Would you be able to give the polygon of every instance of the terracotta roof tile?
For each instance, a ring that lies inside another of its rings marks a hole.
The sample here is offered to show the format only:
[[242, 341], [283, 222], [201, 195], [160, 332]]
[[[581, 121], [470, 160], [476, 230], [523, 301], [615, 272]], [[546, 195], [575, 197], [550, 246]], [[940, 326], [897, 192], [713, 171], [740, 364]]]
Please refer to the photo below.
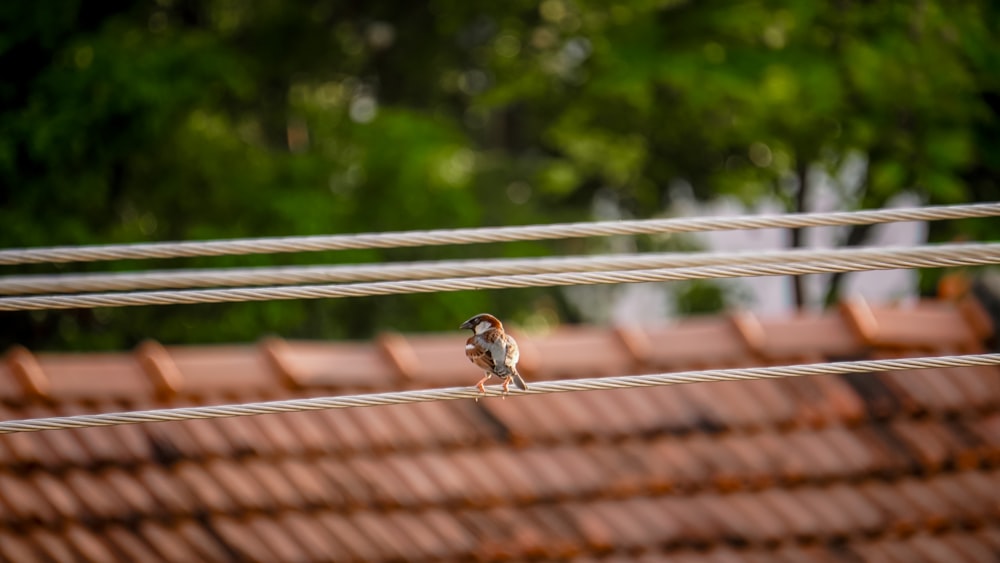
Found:
[[904, 496], [900, 495], [892, 484], [879, 482], [870, 482], [861, 484], [858, 490], [886, 516], [886, 529], [892, 533], [903, 534], [912, 533], [921, 519], [918, 508]]
[[893, 430], [919, 459], [921, 464], [929, 470], [937, 470], [955, 457], [963, 447], [949, 431], [947, 427], [931, 421], [920, 421], [898, 420], [891, 425]]
[[844, 464], [843, 476], [858, 476], [868, 474], [876, 471], [880, 468], [875, 457], [853, 430], [840, 426], [832, 426], [820, 430], [816, 433], [821, 439], [824, 446], [828, 448], [838, 460]]
[[886, 524], [885, 514], [878, 510], [877, 506], [868, 499], [855, 487], [843, 482], [834, 484], [824, 490], [828, 501], [851, 518], [853, 532], [867, 534], [874, 534]]
[[212, 527], [225, 544], [228, 550], [235, 552], [241, 560], [264, 563], [278, 560], [279, 552], [272, 549], [271, 537], [261, 537], [261, 531], [254, 528], [246, 520], [239, 520], [225, 516], [213, 516], [211, 520]]
[[347, 462], [349, 469], [357, 475], [359, 479], [372, 496], [372, 501], [376, 506], [385, 507], [411, 506], [416, 504], [416, 497], [392, 468], [383, 462], [382, 458], [362, 457], [356, 457]]
[[359, 477], [352, 472], [350, 467], [346, 465], [343, 459], [324, 458], [317, 461], [317, 467], [325, 479], [328, 485], [327, 492], [336, 499], [332, 504], [336, 506], [352, 507], [367, 506], [371, 501], [371, 494], [367, 487], [363, 485]]
[[205, 420], [190, 420], [186, 421], [142, 426], [141, 431], [146, 434], [145, 438], [162, 461], [168, 464], [184, 459], [202, 459], [216, 457], [234, 457], [246, 452], [250, 447], [231, 442], [224, 430], [224, 426]]
[[210, 460], [202, 466], [206, 474], [206, 486], [208, 482], [219, 490], [219, 494], [228, 498], [245, 511], [274, 510], [280, 506], [277, 500], [272, 495], [271, 482], [264, 483], [261, 473], [265, 463], [256, 459], [237, 462], [227, 459]]
[[992, 512], [991, 516], [995, 517], [1000, 514], [1000, 488], [996, 487], [997, 480], [1000, 479], [1000, 471], [994, 470], [988, 472], [968, 471], [956, 473], [954, 476], [964, 486], [980, 497], [989, 501], [992, 505]]
[[185, 484], [182, 479], [169, 474], [162, 468], [152, 465], [147, 465], [139, 469], [135, 475], [137, 479], [152, 495], [160, 506], [169, 512], [180, 513], [192, 513], [203, 506], [203, 500], [195, 493], [193, 488]]
[[100, 473], [109, 488], [113, 489], [118, 496], [123, 500], [129, 515], [136, 515], [155, 514], [159, 511], [160, 507], [156, 500], [151, 494], [135, 476], [119, 468], [110, 468]]
[[55, 561], [61, 563], [74, 563], [81, 560], [80, 554], [74, 552], [71, 542], [72, 540], [63, 532], [56, 534], [43, 529], [36, 528], [30, 532], [29, 536], [38, 551], [42, 553], [47, 561]]
[[333, 512], [325, 511], [315, 514], [312, 518], [313, 522], [319, 524], [322, 530], [326, 535], [331, 544], [335, 545], [338, 553], [347, 555], [341, 555], [340, 559], [357, 560], [373, 560], [376, 556], [376, 547], [372, 545], [370, 540], [360, 535], [358, 531], [348, 520], [345, 516]]
[[[665, 405], [656, 399], [663, 397], [663, 394], [656, 395], [649, 393], [650, 389], [627, 389], [615, 390], [606, 392], [608, 398], [602, 401], [613, 405], [623, 416], [623, 424], [614, 430], [617, 435], [645, 435], [661, 431], [666, 427], [671, 419], [665, 416], [665, 412], [672, 405]], [[676, 393], [672, 393], [668, 396], [676, 397]]]
[[21, 400], [26, 393], [22, 385], [18, 383], [12, 370], [2, 361], [0, 361], [0, 401], [8, 400], [9, 401]]
[[759, 541], [763, 538], [753, 514], [744, 513], [740, 506], [728, 502], [729, 497], [711, 493], [704, 493], [691, 498], [707, 512], [714, 523], [715, 533], [725, 541], [739, 543]]
[[634, 357], [626, 344], [616, 331], [594, 327], [570, 326], [563, 327], [558, 331], [536, 336], [530, 338], [520, 337], [517, 342], [523, 342], [531, 374], [536, 374], [540, 379], [579, 378], [598, 376], [610, 373], [628, 374], [637, 371], [639, 359]]
[[655, 387], [644, 389], [642, 393], [657, 411], [658, 419], [651, 430], [673, 433], [679, 433], [694, 429], [699, 421], [699, 416], [694, 405], [688, 402], [683, 394], [678, 391], [681, 387]]
[[37, 562], [42, 563], [46, 561], [31, 545], [28, 540], [20, 537], [10, 532], [0, 529], [0, 559], [7, 561], [31, 563]]
[[815, 538], [823, 532], [821, 521], [817, 517], [802, 501], [797, 492], [781, 489], [767, 489], [755, 495], [756, 499], [764, 509], [772, 511], [777, 519], [785, 526], [783, 537], [800, 538]]
[[455, 553], [462, 554], [472, 552], [477, 544], [477, 540], [468, 529], [462, 526], [454, 513], [438, 509], [431, 509], [420, 513], [421, 519], [429, 525]]
[[409, 454], [404, 458], [400, 459], [398, 463], [405, 464], [407, 459], [414, 465], [420, 468], [422, 478], [425, 482], [421, 487], [419, 495], [422, 503], [437, 505], [447, 504], [464, 501], [472, 501], [479, 494], [474, 485], [474, 481], [470, 480], [466, 472], [461, 470], [448, 454], [436, 451], [429, 451], [416, 454]]
[[[194, 463], [185, 461], [176, 465], [171, 472], [178, 485], [190, 492], [197, 504], [215, 512], [229, 512], [234, 511], [239, 507], [225, 490], [208, 471], [205, 467]], [[174, 486], [175, 481], [171, 480], [171, 485]]]
[[384, 354], [392, 363], [396, 371], [417, 387], [438, 386], [460, 386], [473, 384], [481, 376], [481, 372], [470, 363], [464, 353], [463, 347], [467, 334], [452, 333], [435, 335], [411, 335], [385, 334], [380, 337], [378, 342]]
[[738, 514], [745, 514], [754, 522], [755, 526], [753, 537], [754, 542], [760, 544], [779, 541], [788, 533], [788, 523], [780, 513], [774, 510], [761, 500], [760, 495], [756, 493], [736, 493], [726, 497], [726, 500], [734, 506]]
[[597, 502], [587, 507], [587, 511], [595, 513], [603, 519], [612, 532], [609, 543], [620, 548], [628, 549], [632, 547], [641, 547], [653, 544], [662, 536], [662, 532], [659, 528], [657, 521], [649, 521], [646, 517], [648, 512], [653, 509], [649, 508], [650, 501], [644, 502], [638, 498], [625, 501], [617, 501]]
[[109, 539], [111, 545], [118, 554], [115, 560], [122, 559], [134, 561], [154, 561], [160, 559], [150, 546], [144, 542], [141, 538], [120, 525], [113, 525], [102, 530], [101, 535]]
[[47, 353], [36, 356], [38, 364], [48, 380], [48, 397], [60, 400], [75, 400], [91, 398], [103, 399], [122, 398], [145, 395], [151, 393], [154, 389], [148, 377], [137, 360], [131, 354], [61, 354]]
[[201, 557], [207, 560], [230, 560], [236, 557], [236, 551], [225, 543], [221, 535], [217, 535], [215, 524], [209, 519], [204, 524], [193, 520], [184, 520], [177, 525], [174, 531], [194, 551]]
[[[96, 435], [101, 434], [100, 440], [106, 439], [115, 445], [115, 458], [107, 461], [124, 465], [132, 465], [146, 462], [154, 457], [154, 447], [145, 431], [145, 427], [137, 425], [121, 425], [110, 427], [86, 429], [81, 429], [79, 435], [85, 443], [90, 443], [91, 439], [98, 440]], [[131, 410], [131, 406], [125, 406], [125, 410]]]
[[892, 306], [877, 306], [858, 301], [853, 301], [846, 304], [845, 310], [850, 321], [866, 341], [876, 346], [933, 350], [970, 351], [978, 347], [980, 336], [959, 308], [949, 303], [942, 302], [922, 301], [914, 305], [902, 307]]
[[684, 320], [672, 325], [642, 327], [650, 344], [645, 361], [654, 369], [692, 369], [733, 366], [745, 363], [747, 358], [752, 355], [752, 350], [729, 319], [713, 318]]
[[990, 548], [987, 542], [983, 541], [975, 536], [970, 534], [951, 534], [938, 540], [947, 544], [966, 561], [977, 563], [991, 563], [995, 561], [996, 557], [996, 552]]
[[265, 354], [258, 347], [217, 346], [187, 347], [167, 347], [168, 352], [181, 377], [180, 391], [186, 394], [203, 395], [211, 395], [219, 393], [251, 393], [260, 391], [273, 392], [280, 389], [281, 382], [280, 375], [276, 372]]
[[537, 489], [530, 473], [516, 453], [511, 450], [498, 448], [489, 448], [476, 451], [465, 460], [467, 464], [477, 468], [479, 473], [493, 482], [494, 486], [490, 492], [495, 493], [496, 503], [503, 502], [498, 499], [513, 499], [519, 502], [529, 502], [537, 500]]
[[[29, 456], [21, 457], [22, 461], [27, 458], [53, 468], [65, 465], [77, 466], [94, 464], [95, 460], [94, 450], [88, 451], [84, 448], [79, 437], [79, 431], [69, 431], [65, 432], [46, 432], [19, 438], [10, 437], [12, 445], [16, 448], [32, 449], [36, 452]], [[35, 406], [30, 406], [22, 411], [22, 417], [45, 417], [57, 415], [52, 409]]]
[[761, 339], [755, 343], [755, 351], [769, 358], [789, 363], [796, 361], [821, 361], [832, 358], [841, 358], [857, 355], [865, 346], [848, 321], [836, 313], [817, 314], [813, 313], [805, 313], [784, 319], [763, 319], [758, 321], [760, 325]]
[[963, 398], [968, 405], [957, 407], [963, 409], [973, 408], [982, 409], [1000, 405], [1000, 370], [995, 366], [980, 366], [982, 367], [951, 369], [944, 370], [948, 378], [961, 390]]
[[396, 384], [399, 378], [391, 364], [378, 350], [367, 343], [343, 342], [337, 343], [315, 342], [284, 341], [275, 350], [278, 359], [296, 383], [303, 386], [366, 389], [386, 388]]
[[306, 559], [306, 553], [300, 546], [296, 538], [285, 529], [280, 520], [262, 515], [254, 515], [248, 519], [246, 525], [252, 532], [257, 534], [258, 538], [267, 545], [268, 549], [275, 554], [274, 561], [302, 561]]
[[78, 525], [71, 525], [63, 532], [71, 544], [82, 560], [86, 561], [101, 562], [116, 562], [118, 559], [110, 548], [106, 540], [102, 537]]
[[566, 558], [578, 555], [582, 552], [582, 546], [578, 538], [579, 534], [572, 521], [565, 515], [565, 511], [561, 509], [560, 505], [550, 504], [539, 504], [528, 508], [525, 512], [531, 519], [543, 532], [546, 540], [543, 549], [543, 557], [556, 558]]
[[279, 461], [278, 471], [287, 478], [296, 490], [304, 505], [311, 507], [328, 506], [338, 504], [343, 504], [342, 497], [334, 492], [319, 469], [313, 464], [303, 460], [290, 459]]
[[292, 535], [306, 555], [304, 559], [316, 561], [333, 561], [345, 559], [349, 556], [331, 541], [329, 536], [311, 515], [291, 511], [282, 513], [279, 518], [282, 528]]
[[399, 488], [400, 493], [394, 496], [395, 500], [393, 504], [401, 506], [421, 506], [428, 503], [428, 499], [437, 498], [440, 493], [440, 486], [438, 480], [430, 468], [424, 465], [421, 459], [416, 457], [412, 453], [401, 456], [388, 456], [380, 458], [378, 462], [385, 466], [379, 470], [384, 479], [393, 480]]
[[[81, 519], [87, 516], [83, 505], [78, 497], [69, 484], [49, 473], [37, 472], [30, 477], [41, 497], [45, 499], [55, 510], [59, 517], [66, 520]], [[8, 514], [5, 519], [13, 520], [13, 514]]]
[[581, 456], [576, 456], [577, 450], [558, 446], [556, 447], [537, 447], [518, 450], [516, 454], [520, 461], [519, 473], [512, 473], [515, 479], [531, 485], [533, 497], [537, 499], [546, 498], [569, 498], [576, 494], [596, 489], [588, 479], [586, 468], [578, 467], [585, 462]]
[[147, 521], [142, 523], [139, 532], [142, 536], [157, 553], [161, 557], [167, 561], [174, 563], [182, 563], [196, 560], [200, 557], [207, 560], [221, 560], [225, 558], [225, 553], [218, 550], [214, 551], [215, 558], [203, 553], [199, 553], [190, 547], [187, 542], [176, 530], [167, 528], [154, 521]]
[[128, 508], [117, 492], [105, 482], [92, 473], [75, 469], [66, 473], [62, 478], [68, 487], [74, 490], [87, 511], [96, 518], [108, 520], [127, 514]]
[[855, 531], [856, 524], [851, 517], [850, 513], [838, 509], [837, 505], [827, 500], [828, 490], [816, 487], [805, 487], [798, 490], [793, 494], [820, 520], [820, 528], [824, 536], [844, 536]]
[[25, 478], [0, 471], [0, 500], [6, 508], [5, 512], [22, 521], [40, 523], [52, 523], [59, 517], [55, 510], [31, 483]]
[[388, 516], [385, 526], [396, 536], [402, 537], [408, 559], [417, 559], [443, 557], [449, 554], [450, 550], [449, 546], [441, 541], [434, 529], [425, 523], [419, 514], [402, 511], [392, 511]]
[[[22, 433], [0, 435], [0, 443], [6, 451], [6, 455], [14, 459], [17, 465], [28, 466], [42, 466], [53, 468], [62, 464], [58, 452], [53, 452], [46, 440], [39, 438], [44, 434]], [[15, 415], [7, 413], [0, 404], [0, 418], [6, 420], [20, 418]]]
[[[806, 400], [810, 401], [810, 407], [820, 412], [828, 413], [829, 419], [855, 423], [860, 422], [868, 416], [867, 407], [863, 399], [852, 386], [846, 377], [819, 376], [798, 379], [795, 383], [799, 385], [800, 393], [795, 399], [799, 401]], [[810, 385], [815, 390], [808, 394], [804, 392]]]

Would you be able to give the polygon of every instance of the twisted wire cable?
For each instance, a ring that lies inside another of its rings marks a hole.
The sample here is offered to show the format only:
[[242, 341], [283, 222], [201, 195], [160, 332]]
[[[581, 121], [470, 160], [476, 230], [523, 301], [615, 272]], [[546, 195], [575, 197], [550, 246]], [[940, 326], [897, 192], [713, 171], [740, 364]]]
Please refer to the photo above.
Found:
[[[285, 400], [228, 405], [160, 409], [128, 412], [0, 421], [0, 434], [197, 419], [208, 419], [329, 409], [336, 409], [475, 398], [482, 396], [474, 387], [453, 387], [447, 388]], [[526, 391], [512, 390], [510, 395], [533, 395], [562, 392], [619, 389], [705, 382], [731, 381], [819, 375], [996, 365], [1000, 364], [1000, 354], [965, 355], [876, 360], [728, 369], [699, 370], [683, 372], [535, 382]], [[487, 396], [501, 396], [500, 386], [487, 387]]]
[[[905, 256], [913, 247], [869, 247], [841, 249], [796, 249], [756, 252], [708, 253], [657, 253], [539, 258], [432, 261], [391, 264], [271, 267], [104, 273], [7, 276], [0, 278], [0, 295], [16, 295], [208, 287], [278, 285], [429, 279], [453, 277], [672, 268], [714, 265], [760, 264], [857, 258], [884, 259]], [[983, 247], [978, 243], [926, 246], [946, 252], [964, 252]]]
[[319, 299], [414, 293], [446, 292], [469, 290], [672, 281], [779, 275], [796, 275], [906, 268], [972, 266], [1000, 263], [1000, 243], [985, 243], [965, 250], [918, 247], [899, 251], [891, 257], [836, 259], [787, 263], [692, 267], [671, 269], [650, 269], [626, 271], [509, 275], [364, 283], [278, 287], [108, 293], [0, 298], [0, 311], [149, 305], [209, 303], [290, 299]]
[[226, 240], [25, 248], [0, 250], [0, 265], [32, 263], [56, 263], [132, 259], [164, 258], [355, 249], [447, 245], [619, 235], [654, 234], [740, 229], [785, 228], [869, 224], [889, 222], [957, 219], [1000, 215], [1000, 202], [960, 205], [836, 212], [725, 217], [708, 217], [569, 223], [562, 224], [452, 229], [379, 233], [238, 239]]

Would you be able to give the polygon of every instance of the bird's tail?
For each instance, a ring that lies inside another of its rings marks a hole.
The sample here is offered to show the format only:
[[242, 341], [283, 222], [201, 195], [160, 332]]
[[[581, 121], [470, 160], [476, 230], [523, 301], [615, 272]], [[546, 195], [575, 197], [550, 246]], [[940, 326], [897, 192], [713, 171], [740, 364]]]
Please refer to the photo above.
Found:
[[519, 388], [526, 391], [528, 388], [525, 382], [519, 373], [515, 369], [513, 372], [513, 378], [516, 385]]

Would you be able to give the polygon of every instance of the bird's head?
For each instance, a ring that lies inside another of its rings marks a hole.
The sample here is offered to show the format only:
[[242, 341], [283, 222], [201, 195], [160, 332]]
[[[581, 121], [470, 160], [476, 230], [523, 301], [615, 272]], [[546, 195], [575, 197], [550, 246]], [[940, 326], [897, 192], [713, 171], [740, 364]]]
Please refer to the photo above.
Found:
[[497, 318], [492, 315], [484, 313], [474, 316], [463, 323], [459, 328], [466, 329], [471, 329], [476, 334], [481, 334], [491, 329], [503, 329], [502, 324]]

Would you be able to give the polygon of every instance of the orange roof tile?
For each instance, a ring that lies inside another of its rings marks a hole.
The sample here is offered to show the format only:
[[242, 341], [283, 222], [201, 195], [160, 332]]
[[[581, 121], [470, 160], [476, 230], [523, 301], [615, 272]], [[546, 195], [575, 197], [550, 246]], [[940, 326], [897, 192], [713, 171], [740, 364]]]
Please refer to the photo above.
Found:
[[[673, 561], [797, 561], [892, 560], [994, 561], [1000, 542], [1000, 368], [984, 367], [721, 383], [462, 401], [18, 434], [0, 435], [0, 558], [17, 561], [218, 560], [338, 560], [537, 559]], [[479, 375], [462, 353], [463, 334], [387, 335], [372, 343], [331, 343], [266, 340], [256, 346], [163, 347], [151, 341], [126, 354], [37, 354], [15, 347], [0, 365], [0, 419], [47, 416], [474, 383]], [[974, 305], [924, 301], [905, 307], [876, 307], [855, 301], [827, 313], [768, 320], [745, 313], [642, 327], [566, 327], [544, 335], [517, 332], [529, 381], [705, 367], [723, 367], [980, 351], [988, 326]]]

